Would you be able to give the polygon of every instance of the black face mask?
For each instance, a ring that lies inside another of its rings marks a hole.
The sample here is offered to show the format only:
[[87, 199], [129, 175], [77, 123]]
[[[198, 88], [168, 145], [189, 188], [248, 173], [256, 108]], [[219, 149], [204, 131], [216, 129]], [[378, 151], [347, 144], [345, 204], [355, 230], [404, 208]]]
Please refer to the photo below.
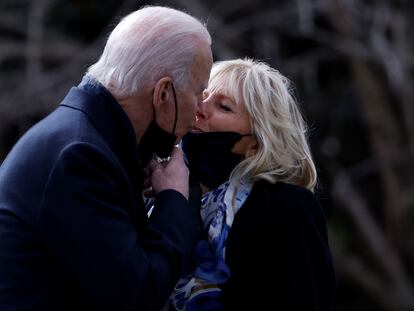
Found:
[[189, 132], [182, 138], [182, 148], [187, 158], [191, 178], [197, 181], [211, 189], [215, 189], [228, 179], [232, 170], [244, 159], [244, 155], [238, 155], [231, 152], [231, 150], [234, 146], [244, 135], [234, 132], [207, 132], [199, 133]]
[[146, 167], [153, 156], [154, 152], [159, 158], [168, 158], [173, 150], [177, 136], [174, 135], [165, 131], [159, 127], [155, 120], [153, 120], [143, 135], [139, 144], [139, 160], [142, 168]]
[[139, 161], [142, 168], [146, 167], [154, 154], [160, 158], [167, 158], [170, 156], [175, 144], [177, 137], [175, 134], [176, 126], [178, 118], [178, 105], [177, 101], [176, 94], [173, 84], [172, 85], [172, 89], [174, 97], [175, 109], [175, 118], [173, 128], [171, 133], [166, 132], [166, 131], [159, 127], [155, 120], [155, 110], [153, 107], [153, 119], [148, 127], [144, 133], [139, 144]]

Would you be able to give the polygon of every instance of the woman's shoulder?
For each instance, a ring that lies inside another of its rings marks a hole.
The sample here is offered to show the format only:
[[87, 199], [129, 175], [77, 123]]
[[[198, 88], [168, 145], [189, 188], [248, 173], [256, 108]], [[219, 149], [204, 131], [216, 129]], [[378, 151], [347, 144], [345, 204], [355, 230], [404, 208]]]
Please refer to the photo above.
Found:
[[318, 199], [313, 192], [303, 187], [291, 184], [280, 182], [272, 183], [262, 180], [255, 183], [251, 192], [240, 212], [244, 209], [243, 214], [250, 215], [255, 218], [261, 218], [265, 217], [268, 221], [286, 221], [290, 219], [295, 223], [300, 223], [299, 219], [310, 221], [324, 222], [325, 216]]
[[301, 204], [302, 203], [307, 204], [311, 203], [318, 204], [318, 201], [314, 193], [307, 189], [303, 187], [283, 182], [270, 183], [269, 181], [264, 180], [260, 180], [255, 183], [252, 190], [250, 197], [263, 200], [269, 200], [273, 202], [277, 202], [281, 203], [285, 202]]

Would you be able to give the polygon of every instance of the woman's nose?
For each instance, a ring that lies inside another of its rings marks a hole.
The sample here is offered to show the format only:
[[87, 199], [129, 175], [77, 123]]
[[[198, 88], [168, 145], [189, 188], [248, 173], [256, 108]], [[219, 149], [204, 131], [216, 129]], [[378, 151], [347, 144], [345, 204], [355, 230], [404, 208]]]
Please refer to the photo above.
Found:
[[208, 107], [207, 109], [208, 103], [204, 100], [199, 103], [197, 112], [196, 114], [198, 119], [206, 119], [208, 116]]

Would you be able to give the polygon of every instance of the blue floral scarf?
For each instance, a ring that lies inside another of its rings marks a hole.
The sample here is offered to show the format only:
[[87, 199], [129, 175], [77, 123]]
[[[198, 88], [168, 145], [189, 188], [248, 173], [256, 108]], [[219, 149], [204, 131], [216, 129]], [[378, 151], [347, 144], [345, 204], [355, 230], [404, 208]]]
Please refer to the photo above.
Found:
[[179, 280], [170, 298], [170, 310], [185, 310], [189, 311], [196, 310], [222, 310], [220, 300], [221, 292], [219, 285], [227, 281], [230, 276], [230, 271], [225, 262], [225, 253], [226, 241], [235, 216], [237, 212], [246, 200], [252, 188], [252, 182], [246, 179], [240, 181], [237, 187], [228, 181], [212, 191], [205, 194], [202, 199], [200, 213], [204, 224], [204, 228], [208, 233], [208, 239], [198, 241], [196, 248], [196, 256], [197, 266], [194, 272], [186, 277]]

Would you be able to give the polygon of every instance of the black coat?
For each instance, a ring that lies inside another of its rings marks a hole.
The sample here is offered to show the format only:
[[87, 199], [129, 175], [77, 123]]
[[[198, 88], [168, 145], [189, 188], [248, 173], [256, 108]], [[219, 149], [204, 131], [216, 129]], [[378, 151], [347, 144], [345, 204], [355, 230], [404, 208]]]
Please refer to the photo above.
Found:
[[137, 163], [137, 146], [134, 130], [127, 116], [113, 97], [102, 86], [73, 87], [58, 108], [26, 133], [15, 146], [0, 168], [0, 311], [13, 310], [143, 310], [156, 309], [164, 303], [178, 279], [188, 267], [197, 236], [198, 215], [185, 198], [178, 192], [171, 190], [162, 191], [156, 199], [156, 208], [148, 221], [141, 197], [143, 177]]
[[298, 310], [302, 311], [331, 310], [333, 303], [336, 285], [333, 261], [328, 244], [325, 217], [322, 209], [313, 193], [303, 188], [283, 183], [271, 184], [265, 181], [260, 181], [255, 184], [248, 198], [236, 215], [226, 243], [226, 260], [231, 272], [231, 276], [228, 282], [222, 287], [225, 310], [280, 310], [285, 311]]

